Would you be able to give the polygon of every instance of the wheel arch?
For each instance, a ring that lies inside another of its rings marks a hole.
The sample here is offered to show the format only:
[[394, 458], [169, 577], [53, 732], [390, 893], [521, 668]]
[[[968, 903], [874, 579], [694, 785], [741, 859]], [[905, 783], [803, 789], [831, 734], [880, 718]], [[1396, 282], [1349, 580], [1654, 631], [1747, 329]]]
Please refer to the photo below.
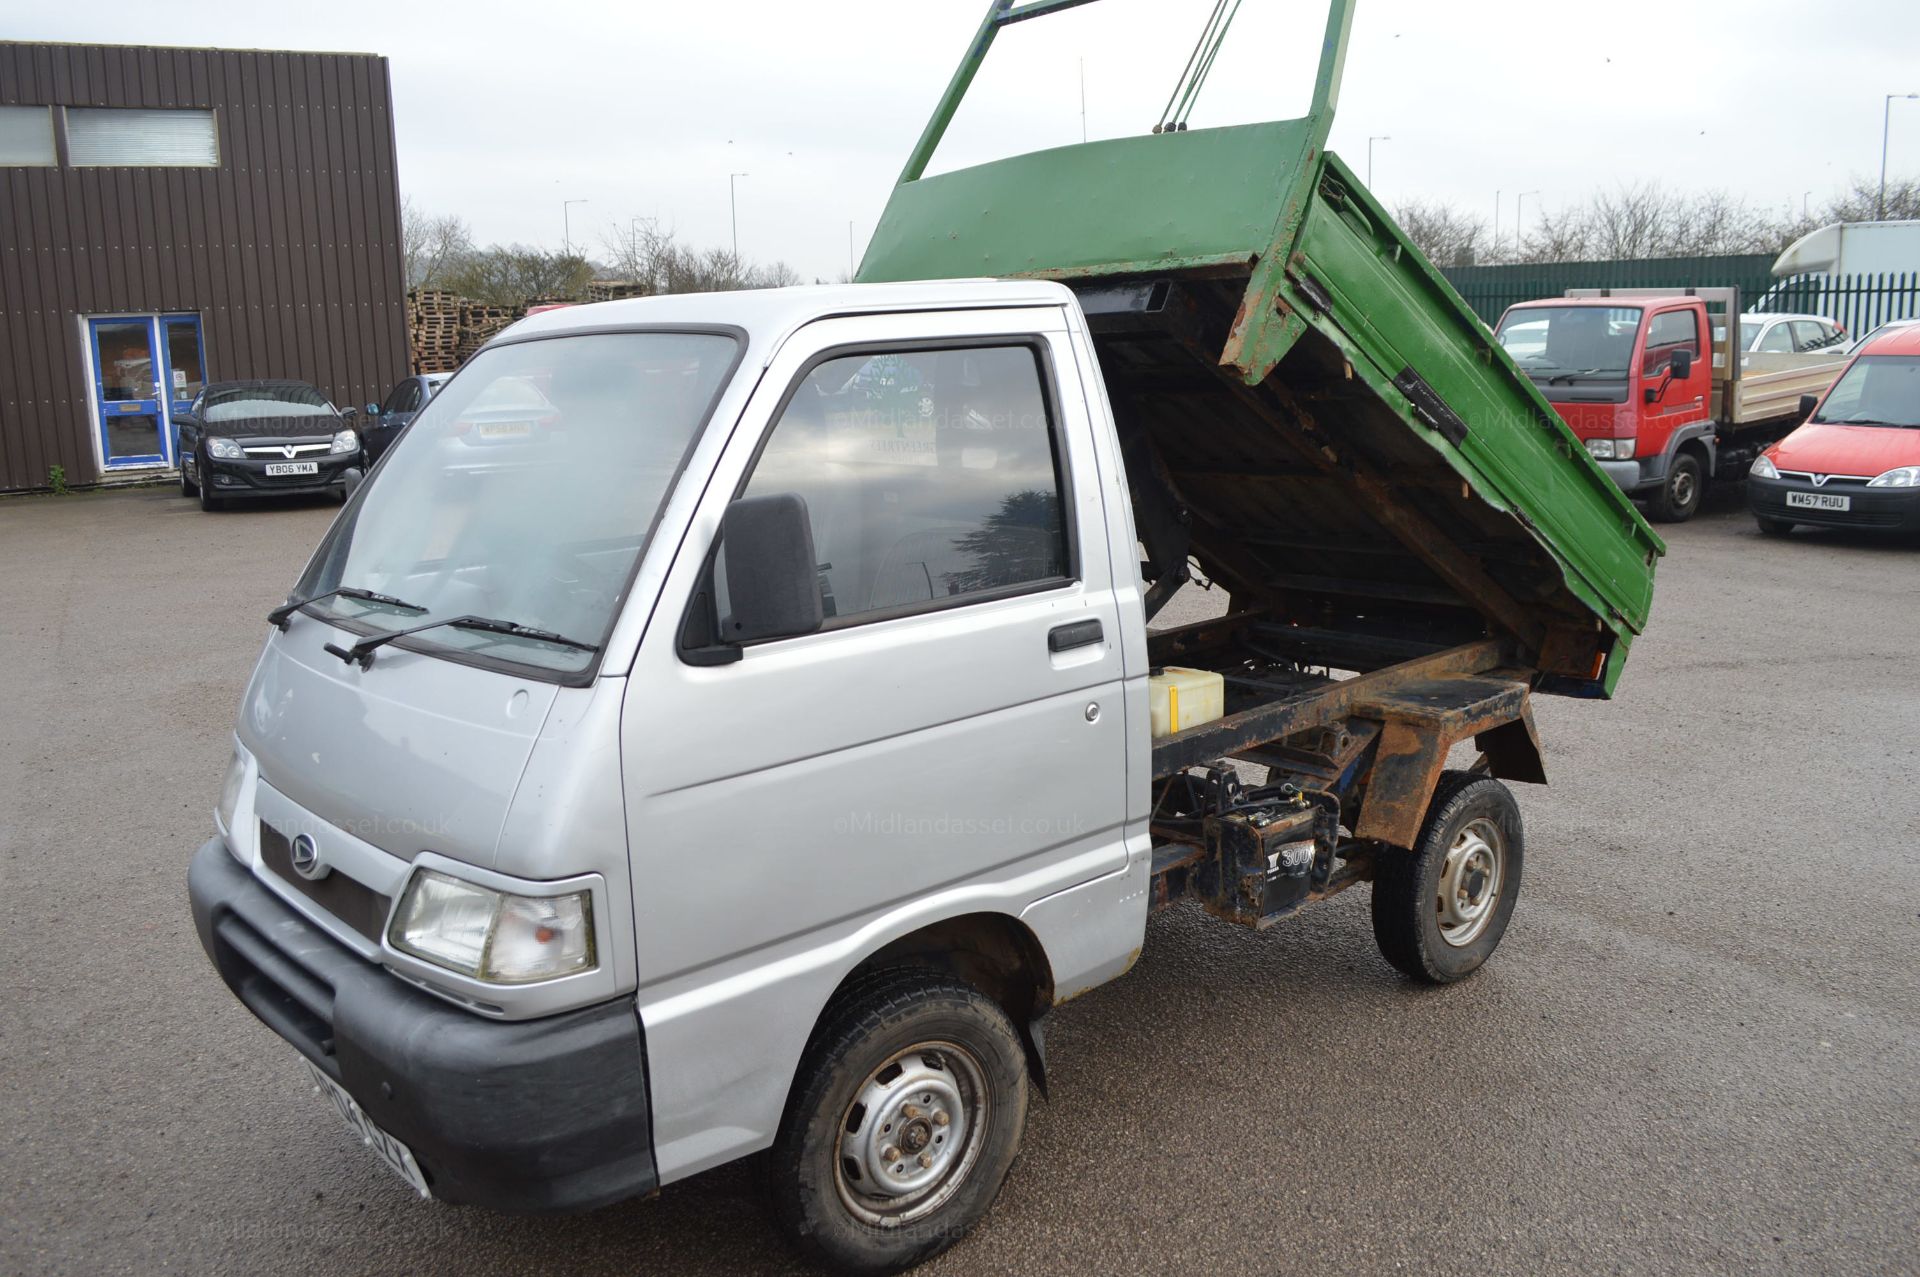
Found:
[[949, 974], [979, 989], [1003, 1008], [1021, 1035], [1034, 1084], [1046, 1094], [1044, 1043], [1040, 1022], [1054, 1001], [1055, 987], [1052, 965], [1037, 934], [1023, 920], [1006, 913], [986, 911], [956, 915], [931, 922], [886, 942], [853, 965], [822, 1008], [813, 1028], [815, 1033], [843, 998], [855, 992], [874, 972], [919, 966]]

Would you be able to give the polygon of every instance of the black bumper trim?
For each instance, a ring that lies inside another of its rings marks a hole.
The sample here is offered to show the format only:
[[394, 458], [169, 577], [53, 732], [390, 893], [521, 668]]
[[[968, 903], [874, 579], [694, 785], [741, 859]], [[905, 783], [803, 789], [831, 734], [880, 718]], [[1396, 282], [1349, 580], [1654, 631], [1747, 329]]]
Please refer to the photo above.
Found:
[[225, 982], [254, 1014], [348, 1091], [372, 1120], [412, 1149], [436, 1198], [517, 1213], [587, 1209], [642, 1194], [657, 1188], [641, 1024], [631, 998], [533, 1021], [496, 1022], [453, 1007], [360, 958], [300, 916], [254, 879], [215, 837], [198, 849], [188, 871], [189, 894], [199, 939]]
[[[1749, 510], [1759, 517], [1812, 526], [1890, 531], [1920, 531], [1920, 488], [1869, 488], [1861, 484], [1829, 484], [1817, 487], [1807, 480], [1748, 477], [1747, 484]], [[1787, 506], [1786, 495], [1790, 492], [1817, 493], [1849, 497], [1850, 509], [1844, 512]]]

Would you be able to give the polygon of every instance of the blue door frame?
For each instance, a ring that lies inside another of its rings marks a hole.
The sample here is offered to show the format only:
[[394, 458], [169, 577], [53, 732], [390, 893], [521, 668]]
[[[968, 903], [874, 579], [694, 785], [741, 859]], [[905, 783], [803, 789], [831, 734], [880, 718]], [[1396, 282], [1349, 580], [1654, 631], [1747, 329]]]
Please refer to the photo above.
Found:
[[[94, 402], [98, 416], [98, 445], [105, 470], [164, 467], [175, 463], [173, 417], [186, 411], [205, 379], [205, 357], [198, 314], [120, 314], [87, 318]], [[191, 366], [174, 367], [176, 352], [184, 366], [191, 356]], [[186, 340], [188, 328], [192, 336], [190, 352]]]

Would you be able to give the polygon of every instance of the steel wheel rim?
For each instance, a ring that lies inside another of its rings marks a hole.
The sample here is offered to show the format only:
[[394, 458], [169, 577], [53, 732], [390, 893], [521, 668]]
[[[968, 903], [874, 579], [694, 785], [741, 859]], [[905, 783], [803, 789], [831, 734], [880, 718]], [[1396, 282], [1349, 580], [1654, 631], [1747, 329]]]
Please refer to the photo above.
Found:
[[1446, 853], [1441, 870], [1436, 902], [1441, 938], [1452, 947], [1470, 945], [1484, 933], [1495, 915], [1505, 877], [1505, 849], [1503, 833], [1493, 821], [1485, 817], [1470, 822], [1458, 831]]
[[984, 1067], [971, 1051], [948, 1040], [916, 1044], [894, 1054], [873, 1071], [855, 1092], [840, 1120], [833, 1152], [835, 1183], [843, 1204], [858, 1219], [877, 1227], [900, 1226], [928, 1216], [946, 1204], [959, 1190], [979, 1158], [992, 1112]]
[[1673, 491], [1675, 505], [1684, 507], [1691, 504], [1696, 492], [1696, 480], [1690, 471], [1683, 469], [1674, 477]]

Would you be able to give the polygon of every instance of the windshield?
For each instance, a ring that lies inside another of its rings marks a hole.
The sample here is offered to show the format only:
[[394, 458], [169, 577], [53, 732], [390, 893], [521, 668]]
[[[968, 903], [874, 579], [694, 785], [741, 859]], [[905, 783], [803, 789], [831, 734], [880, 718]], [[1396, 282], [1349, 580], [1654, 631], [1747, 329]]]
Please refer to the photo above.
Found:
[[1811, 419], [1815, 423], [1866, 424], [1920, 428], [1920, 356], [1869, 356], [1856, 359], [1833, 387]]
[[218, 422], [267, 417], [286, 418], [336, 415], [332, 405], [311, 386], [295, 383], [270, 385], [218, 387], [207, 391], [202, 416], [205, 421]]
[[1523, 370], [1536, 377], [1557, 374], [1622, 377], [1627, 374], [1642, 313], [1639, 307], [1566, 306], [1562, 307], [1530, 307], [1507, 312], [1495, 336]]
[[[737, 342], [727, 335], [647, 332], [581, 335], [515, 343], [480, 352], [426, 404], [337, 523], [295, 593], [304, 598], [348, 585], [393, 596], [419, 611], [342, 597], [314, 608], [361, 623], [373, 633], [472, 615], [544, 631], [596, 648], [603, 643], [665, 499], [736, 358]], [[565, 674], [587, 671], [598, 653], [516, 634], [441, 627], [408, 642]]]

